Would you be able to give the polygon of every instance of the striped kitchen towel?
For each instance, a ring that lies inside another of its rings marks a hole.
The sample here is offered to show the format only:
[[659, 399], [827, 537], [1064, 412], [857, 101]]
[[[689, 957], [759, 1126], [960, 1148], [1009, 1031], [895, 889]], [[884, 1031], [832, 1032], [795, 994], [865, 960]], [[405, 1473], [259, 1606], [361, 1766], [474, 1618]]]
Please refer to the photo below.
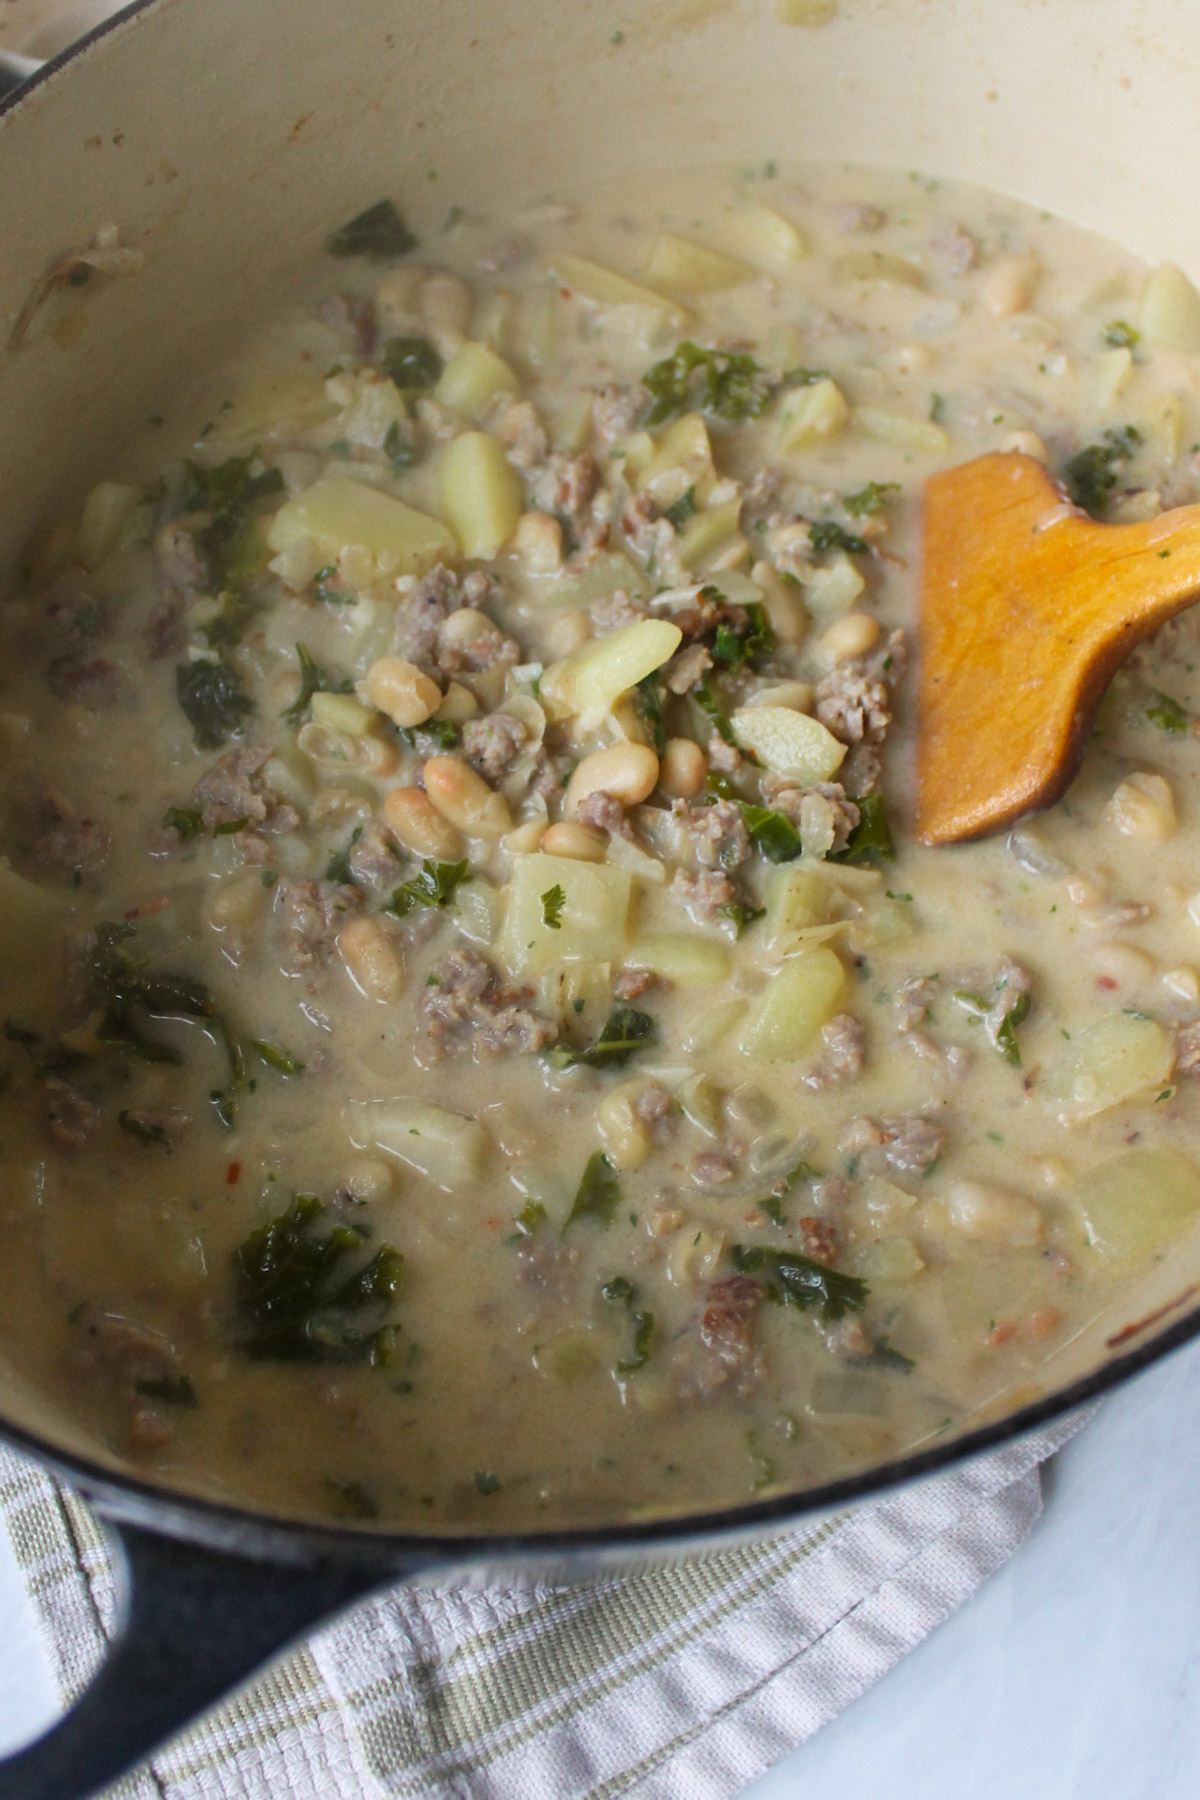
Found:
[[[295, 1651], [112, 1791], [112, 1800], [601, 1800], [727, 1800], [833, 1717], [898, 1661], [1012, 1554], [1041, 1512], [1039, 1465], [1083, 1423], [1079, 1415], [850, 1514], [657, 1568], [569, 1587], [403, 1586], [366, 1602]], [[30, 1464], [0, 1449], [0, 1507], [38, 1611], [64, 1705], [79, 1693], [101, 1658], [113, 1615], [113, 1584], [101, 1534], [85, 1504]]]

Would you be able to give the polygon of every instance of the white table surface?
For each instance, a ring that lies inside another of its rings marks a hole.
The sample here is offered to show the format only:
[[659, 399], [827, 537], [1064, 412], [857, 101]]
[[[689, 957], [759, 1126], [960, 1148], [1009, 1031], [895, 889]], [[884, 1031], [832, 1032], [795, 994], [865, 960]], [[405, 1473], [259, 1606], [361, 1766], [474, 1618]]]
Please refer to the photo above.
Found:
[[[1196, 1800], [1200, 1792], [1200, 1346], [1181, 1353], [1116, 1394], [1047, 1471], [1045, 1516], [1020, 1551], [966, 1606], [846, 1713], [755, 1784], [744, 1800], [952, 1800]], [[28, 1738], [54, 1711], [46, 1666], [6, 1538], [0, 1530], [0, 1748]]]

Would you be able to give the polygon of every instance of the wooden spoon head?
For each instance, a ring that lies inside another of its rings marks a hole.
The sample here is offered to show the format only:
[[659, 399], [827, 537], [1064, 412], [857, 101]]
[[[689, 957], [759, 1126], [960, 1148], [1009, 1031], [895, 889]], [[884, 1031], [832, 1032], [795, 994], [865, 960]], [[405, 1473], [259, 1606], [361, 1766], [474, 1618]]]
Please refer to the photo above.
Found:
[[926, 484], [920, 627], [917, 769], [917, 833], [924, 842], [938, 846], [987, 834], [1058, 798], [1077, 770], [1094, 710], [1115, 670], [1136, 644], [1200, 593], [1200, 507], [1183, 508], [1142, 525], [1099, 525], [1074, 506], [1038, 461], [1020, 454], [991, 454], [934, 476]]

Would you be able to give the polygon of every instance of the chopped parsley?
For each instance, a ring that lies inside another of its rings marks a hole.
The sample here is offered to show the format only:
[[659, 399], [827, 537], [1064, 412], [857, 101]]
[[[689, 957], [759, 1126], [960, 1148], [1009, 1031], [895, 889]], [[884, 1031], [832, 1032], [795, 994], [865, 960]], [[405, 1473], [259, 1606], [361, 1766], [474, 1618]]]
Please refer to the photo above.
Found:
[[473, 1474], [473, 1484], [477, 1492], [484, 1497], [488, 1497], [500, 1491], [502, 1485], [498, 1477], [493, 1473], [485, 1471], [478, 1471]]
[[270, 1068], [287, 1077], [295, 1076], [303, 1072], [305, 1063], [280, 1046], [265, 1040], [249, 1039], [246, 1047]]
[[333, 231], [327, 242], [328, 255], [339, 258], [364, 256], [374, 260], [388, 260], [404, 256], [417, 246], [418, 241], [390, 199], [386, 198], [375, 203]]
[[736, 927], [736, 934], [739, 939], [750, 925], [765, 916], [766, 908], [753, 906], [740, 900], [720, 905], [717, 909], [719, 915], [730, 919]]
[[144, 1145], [161, 1147], [170, 1152], [172, 1148], [170, 1136], [162, 1125], [124, 1108], [118, 1115], [118, 1127]]
[[517, 1235], [523, 1238], [531, 1237], [545, 1222], [547, 1217], [547, 1210], [543, 1203], [530, 1197], [516, 1216], [514, 1222]]
[[1104, 341], [1109, 347], [1134, 349], [1141, 343], [1141, 332], [1126, 320], [1120, 319], [1110, 322], [1104, 329]]
[[640, 680], [632, 692], [634, 710], [647, 728], [653, 750], [661, 757], [666, 748], [668, 737], [664, 713], [662, 686], [656, 673], [651, 673]]
[[889, 496], [900, 491], [900, 484], [893, 482], [869, 482], [865, 487], [851, 495], [846, 496], [843, 502], [844, 510], [852, 517], [874, 516], [884, 509], [888, 502]]
[[1189, 728], [1192, 719], [1179, 702], [1169, 695], [1160, 691], [1155, 691], [1152, 704], [1146, 707], [1145, 714], [1146, 718], [1170, 734], [1184, 734]]
[[[995, 1004], [985, 996], [973, 992], [959, 990], [954, 993], [954, 999], [968, 1014], [973, 1022], [985, 1022], [990, 1041], [1010, 1065], [1019, 1068], [1022, 1060], [1019, 1043], [1016, 1035], [1017, 1029], [1029, 1015], [1032, 1002], [1028, 990], [1015, 998], [1011, 1007], [1005, 1010], [994, 1021]], [[1002, 995], [1005, 987], [1002, 982], [996, 991]]]
[[725, 743], [735, 748], [739, 748], [732, 723], [713, 687], [710, 673], [691, 690], [691, 697]]
[[596, 1041], [589, 1049], [573, 1052], [560, 1047], [549, 1052], [550, 1060], [556, 1069], [580, 1065], [602, 1069], [622, 1069], [636, 1053], [658, 1042], [658, 1025], [653, 1017], [630, 1006], [614, 1008]]
[[455, 863], [441, 862], [426, 858], [418, 873], [394, 890], [391, 902], [384, 908], [401, 918], [406, 917], [416, 906], [431, 907], [445, 907], [458, 885], [467, 876], [468, 864], [466, 859]]
[[412, 438], [401, 430], [398, 421], [393, 420], [384, 436], [383, 449], [391, 464], [393, 471], [400, 472], [412, 466], [417, 458], [416, 444]]
[[1066, 464], [1063, 472], [1070, 499], [1095, 519], [1103, 516], [1118, 479], [1117, 472], [1119, 465], [1131, 459], [1142, 442], [1141, 433], [1132, 424], [1119, 429], [1106, 431], [1101, 440], [1080, 450]]
[[616, 1363], [616, 1372], [623, 1375], [630, 1374], [642, 1368], [648, 1360], [655, 1322], [653, 1313], [635, 1309], [638, 1295], [635, 1285], [625, 1277], [618, 1276], [605, 1283], [601, 1288], [602, 1297], [607, 1301], [623, 1305], [629, 1310], [633, 1333], [631, 1356]]
[[354, 885], [354, 877], [350, 859], [351, 853], [361, 838], [363, 829], [361, 824], [355, 828], [345, 849], [333, 852], [330, 856], [325, 869], [325, 880], [348, 886]]
[[839, 549], [848, 553], [861, 554], [870, 550], [867, 541], [859, 535], [851, 533], [834, 520], [822, 520], [809, 523], [810, 542], [813, 553], [820, 554]]
[[683, 495], [664, 511], [663, 516], [678, 532], [698, 511], [694, 486], [691, 486]]
[[551, 930], [561, 930], [562, 914], [567, 895], [561, 885], [556, 884], [540, 896], [541, 900], [544, 925]]

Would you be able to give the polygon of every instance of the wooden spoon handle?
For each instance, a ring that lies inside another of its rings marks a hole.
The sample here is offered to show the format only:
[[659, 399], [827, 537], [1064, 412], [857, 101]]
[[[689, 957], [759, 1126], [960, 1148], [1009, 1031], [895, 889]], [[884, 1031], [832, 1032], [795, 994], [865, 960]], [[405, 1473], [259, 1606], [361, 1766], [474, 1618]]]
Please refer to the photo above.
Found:
[[1058, 798], [1077, 769], [1091, 718], [1114, 672], [1132, 649], [1167, 619], [1200, 598], [1200, 506], [1183, 507], [1147, 522], [1121, 526], [1100, 525], [1071, 504], [1041, 464], [1026, 456], [995, 454], [934, 476], [926, 485], [919, 698], [917, 831], [925, 843], [944, 844], [982, 835]]

